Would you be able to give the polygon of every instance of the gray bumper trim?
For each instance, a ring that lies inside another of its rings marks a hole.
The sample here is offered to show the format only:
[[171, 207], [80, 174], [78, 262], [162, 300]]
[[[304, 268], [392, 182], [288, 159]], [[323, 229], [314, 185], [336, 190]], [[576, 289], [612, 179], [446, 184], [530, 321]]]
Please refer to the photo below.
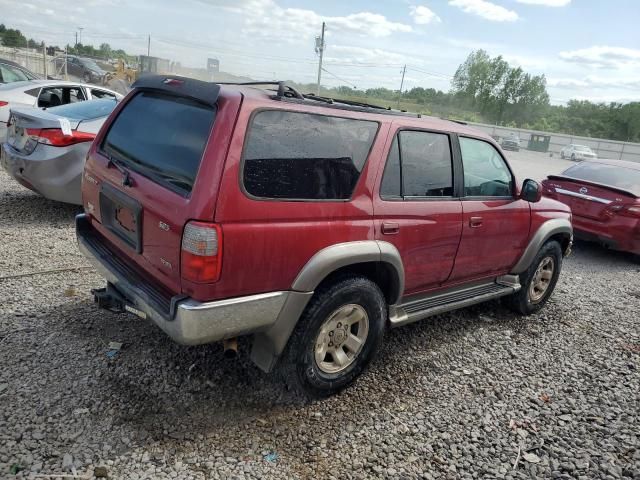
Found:
[[192, 299], [186, 299], [178, 302], [175, 308], [175, 315], [173, 319], [169, 319], [150, 304], [145, 295], [104, 259], [97, 255], [82, 237], [78, 236], [79, 249], [102, 276], [109, 282], [138, 310], [142, 312], [176, 342], [187, 345], [203, 344], [250, 333], [260, 332], [269, 328], [275, 323], [287, 299], [291, 292], [285, 291], [272, 292], [211, 302], [199, 302]]

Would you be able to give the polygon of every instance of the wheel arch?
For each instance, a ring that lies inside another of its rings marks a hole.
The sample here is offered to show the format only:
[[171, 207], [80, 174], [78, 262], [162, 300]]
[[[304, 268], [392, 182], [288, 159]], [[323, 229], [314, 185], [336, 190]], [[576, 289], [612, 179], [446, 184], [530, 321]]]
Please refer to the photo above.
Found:
[[540, 248], [548, 241], [553, 239], [559, 242], [565, 255], [567, 254], [572, 244], [573, 236], [573, 231], [570, 220], [563, 218], [555, 218], [547, 221], [541, 225], [532, 237], [524, 252], [510, 273], [515, 274], [519, 274], [527, 270]]
[[270, 371], [287, 344], [289, 338], [315, 290], [322, 284], [348, 274], [364, 276], [368, 278], [379, 286], [389, 306], [399, 302], [404, 291], [404, 270], [402, 260], [396, 247], [387, 242], [372, 240], [341, 243], [329, 246], [318, 252], [306, 263], [292, 283], [291, 291], [274, 325], [267, 330], [254, 335], [251, 358], [258, 367], [265, 371]]

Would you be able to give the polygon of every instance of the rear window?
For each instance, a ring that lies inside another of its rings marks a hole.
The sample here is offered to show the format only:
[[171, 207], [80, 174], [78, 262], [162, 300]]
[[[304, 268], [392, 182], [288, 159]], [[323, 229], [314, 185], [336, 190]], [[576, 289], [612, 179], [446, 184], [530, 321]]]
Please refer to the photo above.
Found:
[[49, 108], [48, 107], [47, 112], [74, 120], [88, 120], [108, 116], [114, 109], [117, 103], [114, 99], [105, 99], [103, 100], [95, 100], [78, 102], [60, 106]]
[[378, 129], [378, 122], [341, 118], [315, 114], [271, 110], [260, 112], [253, 117], [244, 154], [243, 177], [244, 186], [248, 194], [259, 198], [301, 200], [345, 200], [350, 198], [364, 166]]
[[185, 196], [191, 192], [215, 116], [215, 109], [191, 99], [154, 92], [141, 92], [132, 98], [118, 115], [110, 128], [102, 145], [103, 151], [108, 155], [112, 155], [133, 169], [176, 192]]
[[562, 175], [567, 177], [614, 187], [633, 193], [635, 195], [640, 195], [640, 171], [613, 165], [594, 162], [582, 162], [567, 169]]

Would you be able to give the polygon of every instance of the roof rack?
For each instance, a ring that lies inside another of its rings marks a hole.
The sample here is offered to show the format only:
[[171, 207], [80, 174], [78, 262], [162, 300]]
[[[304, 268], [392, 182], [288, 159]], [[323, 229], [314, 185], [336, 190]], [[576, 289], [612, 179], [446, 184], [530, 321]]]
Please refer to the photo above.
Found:
[[276, 95], [279, 98], [289, 98], [294, 97], [300, 99], [304, 99], [304, 96], [292, 86], [285, 83], [285, 81], [253, 81], [249, 82], [214, 82], [220, 85], [233, 85], [250, 86], [269, 85], [273, 85], [278, 87]]
[[315, 101], [324, 103], [327, 107], [346, 110], [403, 116], [407, 116], [417, 118], [422, 118], [421, 114], [409, 112], [402, 110], [393, 110], [389, 107], [380, 107], [382, 106], [367, 103], [321, 96], [313, 94], [302, 94], [295, 88], [283, 81], [253, 81], [249, 82], [215, 82], [220, 85], [232, 85], [249, 86], [270, 85], [277, 86], [276, 94], [273, 98], [279, 100], [285, 100], [300, 103], [308, 101]]

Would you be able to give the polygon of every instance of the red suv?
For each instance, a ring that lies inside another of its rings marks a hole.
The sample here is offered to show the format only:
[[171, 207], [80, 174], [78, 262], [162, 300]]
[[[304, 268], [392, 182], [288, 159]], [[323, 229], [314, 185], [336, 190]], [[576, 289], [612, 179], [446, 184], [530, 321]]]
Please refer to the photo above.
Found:
[[387, 329], [502, 296], [518, 312], [526, 315], [540, 309], [552, 293], [572, 241], [571, 213], [567, 205], [541, 196], [541, 186], [529, 179], [520, 188], [499, 147], [491, 138], [460, 123], [381, 109], [367, 105], [301, 94], [285, 84], [221, 85], [168, 76], [147, 76], [139, 80], [105, 123], [88, 154], [82, 189], [85, 213], [76, 217], [79, 247], [109, 283], [94, 295], [100, 306], [150, 319], [178, 343], [192, 345], [224, 340], [230, 347], [238, 336], [252, 335], [251, 360], [267, 372], [277, 365], [289, 383], [313, 398], [328, 395], [351, 383], [373, 358]]

